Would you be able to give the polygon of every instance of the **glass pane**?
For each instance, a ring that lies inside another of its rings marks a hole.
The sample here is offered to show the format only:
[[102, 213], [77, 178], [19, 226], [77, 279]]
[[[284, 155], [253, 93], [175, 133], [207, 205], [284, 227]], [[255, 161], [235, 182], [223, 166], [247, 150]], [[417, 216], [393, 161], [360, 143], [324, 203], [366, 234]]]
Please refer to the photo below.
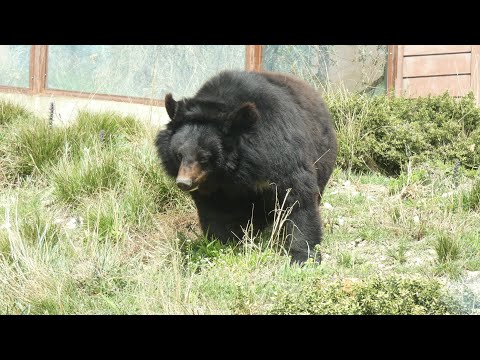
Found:
[[48, 62], [48, 88], [83, 92], [163, 99], [166, 93], [172, 92], [176, 98], [184, 96], [192, 96], [203, 82], [218, 71], [225, 69], [245, 69], [245, 45], [239, 45], [123, 45], [54, 45], [49, 47]]
[[386, 93], [387, 45], [263, 45], [263, 66], [264, 70], [286, 72], [295, 74], [321, 89], [337, 89], [341, 87], [354, 92]]
[[29, 79], [30, 75], [29, 73], [30, 53], [31, 45], [0, 45], [0, 85], [7, 86], [29, 88]]

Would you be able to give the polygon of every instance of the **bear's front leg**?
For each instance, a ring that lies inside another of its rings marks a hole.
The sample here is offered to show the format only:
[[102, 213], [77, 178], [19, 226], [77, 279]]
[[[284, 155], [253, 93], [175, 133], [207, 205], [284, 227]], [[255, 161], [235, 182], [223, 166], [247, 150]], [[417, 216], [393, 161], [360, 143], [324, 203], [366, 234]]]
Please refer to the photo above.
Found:
[[[288, 189], [291, 189], [285, 202], [286, 206], [291, 207], [291, 212], [286, 223], [287, 248], [291, 256], [292, 263], [303, 263], [312, 257], [317, 263], [321, 261], [321, 254], [314, 247], [320, 243], [322, 236], [321, 220], [319, 211], [317, 186], [314, 177], [307, 173], [296, 175], [296, 181], [290, 184], [284, 184], [278, 190], [278, 196], [286, 196]], [[277, 199], [282, 203], [283, 199]]]
[[287, 225], [287, 233], [290, 238], [290, 246], [289, 251], [291, 255], [293, 263], [302, 263], [306, 261], [310, 258], [313, 258], [316, 262], [320, 263], [321, 259], [320, 253], [316, 251], [315, 246], [320, 244], [322, 233], [321, 222], [316, 198], [307, 203], [305, 202], [301, 205], [294, 205], [293, 209], [289, 217], [290, 221]]
[[251, 219], [252, 211], [252, 204], [249, 202], [241, 203], [228, 200], [219, 196], [211, 196], [207, 197], [193, 197], [196, 205], [202, 232], [210, 238], [215, 238], [221, 242], [225, 243], [232, 239], [237, 240], [242, 239], [243, 235], [243, 230], [247, 227], [248, 223]]

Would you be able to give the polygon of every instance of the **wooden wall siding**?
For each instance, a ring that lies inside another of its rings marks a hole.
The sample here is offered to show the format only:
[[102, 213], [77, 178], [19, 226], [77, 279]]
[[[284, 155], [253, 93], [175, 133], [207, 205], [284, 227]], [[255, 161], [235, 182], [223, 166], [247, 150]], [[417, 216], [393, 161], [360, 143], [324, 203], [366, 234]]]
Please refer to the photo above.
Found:
[[403, 73], [403, 78], [417, 77], [451, 75], [461, 75], [470, 74], [471, 70], [471, 53], [461, 53], [459, 54], [447, 54], [435, 55], [413, 56], [404, 56]]
[[405, 78], [403, 81], [404, 88], [408, 89], [409, 96], [426, 96], [430, 94], [441, 94], [447, 89], [449, 90], [449, 94], [453, 96], [463, 96], [470, 90], [471, 84], [471, 77], [468, 73], [467, 75], [449, 76], [435, 76], [427, 77]]
[[443, 94], [446, 90], [452, 95], [458, 97], [462, 96], [473, 90], [479, 101], [478, 76], [478, 66], [480, 53], [478, 45], [399, 45], [396, 52], [396, 64], [395, 95], [411, 97]]
[[463, 53], [470, 53], [472, 46], [470, 45], [404, 45], [404, 56], [408, 56], [431, 55], [440, 54]]

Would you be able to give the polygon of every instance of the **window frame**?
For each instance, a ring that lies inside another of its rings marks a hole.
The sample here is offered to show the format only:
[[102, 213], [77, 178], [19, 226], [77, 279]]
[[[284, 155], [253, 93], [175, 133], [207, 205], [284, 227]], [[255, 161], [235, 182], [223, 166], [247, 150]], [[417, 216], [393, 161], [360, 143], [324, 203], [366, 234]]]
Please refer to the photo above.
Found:
[[[25, 88], [0, 85], [0, 92], [27, 94], [28, 95], [53, 96], [62, 96], [76, 98], [88, 98], [94, 100], [100, 100], [124, 102], [134, 103], [155, 106], [164, 106], [164, 100], [149, 98], [86, 92], [54, 89], [47, 88], [48, 72], [48, 45], [31, 45], [30, 54], [29, 79], [29, 87]], [[245, 70], [262, 72], [263, 50], [263, 45], [245, 45], [246, 49], [245, 62]], [[387, 74], [387, 93], [391, 94], [394, 88], [397, 71], [398, 45], [388, 45]]]

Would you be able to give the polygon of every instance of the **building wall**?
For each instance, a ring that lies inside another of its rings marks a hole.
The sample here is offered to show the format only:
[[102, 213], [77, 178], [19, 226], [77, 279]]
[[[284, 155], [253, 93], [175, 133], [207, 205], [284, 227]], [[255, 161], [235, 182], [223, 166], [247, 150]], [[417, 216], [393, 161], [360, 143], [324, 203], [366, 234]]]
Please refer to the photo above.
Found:
[[472, 90], [479, 101], [478, 84], [480, 46], [476, 45], [398, 45], [397, 56], [395, 87], [395, 95], [409, 97], [432, 95], [437, 95], [448, 91], [450, 95], [458, 97], [463, 96]]

